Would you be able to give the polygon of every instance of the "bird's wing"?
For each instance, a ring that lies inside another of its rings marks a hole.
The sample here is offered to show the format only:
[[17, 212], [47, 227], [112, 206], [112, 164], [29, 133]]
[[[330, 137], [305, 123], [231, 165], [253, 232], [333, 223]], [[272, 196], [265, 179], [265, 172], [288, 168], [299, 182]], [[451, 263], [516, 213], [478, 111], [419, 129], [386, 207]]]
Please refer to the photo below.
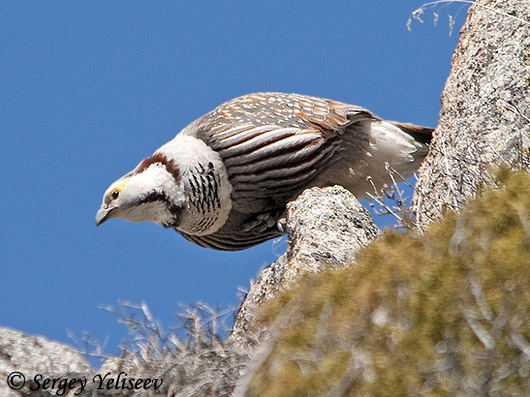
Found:
[[222, 105], [203, 117], [198, 125], [198, 136], [219, 153], [226, 167], [230, 181], [233, 187], [232, 198], [237, 208], [242, 212], [252, 212], [278, 208], [296, 197], [302, 189], [309, 186], [312, 180], [334, 161], [334, 154], [341, 148], [341, 136], [348, 126], [363, 120], [377, 118], [372, 113], [363, 108], [323, 99], [291, 94], [263, 93], [237, 98]]

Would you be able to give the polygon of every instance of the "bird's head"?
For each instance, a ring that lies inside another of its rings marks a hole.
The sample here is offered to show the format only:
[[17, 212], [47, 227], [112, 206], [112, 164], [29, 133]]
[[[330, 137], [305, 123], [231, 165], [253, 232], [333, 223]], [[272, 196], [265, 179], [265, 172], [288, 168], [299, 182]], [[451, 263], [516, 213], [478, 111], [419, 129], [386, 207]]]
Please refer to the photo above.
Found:
[[180, 181], [180, 170], [173, 160], [169, 160], [163, 153], [156, 153], [144, 160], [132, 171], [111, 184], [104, 194], [101, 206], [96, 216], [96, 222], [98, 226], [110, 218], [119, 218], [133, 222], [153, 222], [165, 226], [175, 223], [178, 218], [181, 208], [185, 200]]

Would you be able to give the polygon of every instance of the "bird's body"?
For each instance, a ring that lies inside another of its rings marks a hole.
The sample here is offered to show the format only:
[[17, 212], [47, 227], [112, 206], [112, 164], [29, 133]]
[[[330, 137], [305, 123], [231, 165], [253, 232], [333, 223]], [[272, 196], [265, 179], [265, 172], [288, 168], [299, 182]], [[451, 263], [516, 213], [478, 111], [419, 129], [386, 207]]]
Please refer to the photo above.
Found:
[[221, 105], [184, 128], [175, 138], [158, 149], [152, 156], [145, 159], [132, 171], [112, 184], [104, 195], [102, 206], [96, 218], [98, 224], [111, 217], [118, 217], [135, 222], [150, 221], [175, 229], [186, 238], [202, 246], [224, 250], [240, 250], [280, 235], [276, 222], [283, 216], [286, 204], [307, 188], [317, 186], [342, 185], [361, 199], [375, 186], [378, 190], [390, 183], [385, 162], [406, 178], [415, 171], [426, 154], [433, 129], [382, 120], [364, 108], [330, 100], [294, 94], [270, 93], [259, 93], [236, 98]]

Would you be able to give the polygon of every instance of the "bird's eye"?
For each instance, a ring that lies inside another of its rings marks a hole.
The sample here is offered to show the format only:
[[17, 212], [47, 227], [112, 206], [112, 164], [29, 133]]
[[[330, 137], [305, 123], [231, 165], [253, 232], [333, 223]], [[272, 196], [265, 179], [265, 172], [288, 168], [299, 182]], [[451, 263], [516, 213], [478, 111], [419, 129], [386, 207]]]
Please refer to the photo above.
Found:
[[119, 196], [119, 190], [115, 189], [110, 193], [110, 196], [112, 200], [116, 200]]

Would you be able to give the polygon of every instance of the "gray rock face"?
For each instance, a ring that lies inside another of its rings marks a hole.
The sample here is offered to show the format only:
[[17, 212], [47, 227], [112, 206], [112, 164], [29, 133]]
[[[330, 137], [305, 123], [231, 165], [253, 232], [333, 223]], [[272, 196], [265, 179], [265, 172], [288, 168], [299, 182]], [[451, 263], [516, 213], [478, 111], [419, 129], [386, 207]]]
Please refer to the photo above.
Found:
[[355, 253], [381, 234], [368, 212], [353, 195], [340, 185], [321, 189], [317, 188], [306, 190], [293, 202], [289, 203], [288, 208], [287, 230], [289, 237], [289, 243], [287, 254], [289, 265], [284, 275], [284, 280], [288, 283], [296, 278], [299, 274], [307, 271], [316, 272], [328, 268], [340, 268], [351, 265]]
[[[29, 394], [42, 396], [55, 395], [59, 387], [58, 382], [54, 389], [43, 390], [44, 379], [71, 379], [84, 377], [89, 378], [92, 369], [89, 363], [74, 349], [66, 345], [50, 341], [40, 336], [30, 336], [18, 331], [0, 327], [0, 396], [20, 396]], [[22, 387], [22, 380], [21, 375], [25, 377], [25, 382]], [[12, 387], [8, 387], [8, 381]], [[15, 390], [20, 385], [20, 389]]]
[[262, 303], [272, 298], [280, 291], [288, 287], [291, 282], [306, 272], [317, 272], [327, 268], [339, 268], [352, 265], [355, 253], [379, 236], [380, 232], [369, 214], [354, 196], [340, 185], [326, 188], [314, 188], [306, 190], [294, 201], [288, 204], [288, 212], [286, 222], [286, 228], [289, 238], [287, 252], [274, 263], [262, 271], [256, 281], [252, 285], [236, 317], [230, 340], [247, 344], [252, 343], [251, 337], [256, 335], [252, 326], [256, 310]]
[[452, 69], [442, 95], [442, 109], [430, 152], [420, 169], [414, 202], [418, 225], [423, 227], [441, 216], [444, 208], [457, 210], [470, 198], [476, 196], [478, 187], [492, 183], [488, 169], [493, 164], [505, 165], [515, 168], [523, 167], [529, 170], [528, 149], [530, 145], [530, 3], [526, 0], [480, 0], [471, 6], [452, 60]]

